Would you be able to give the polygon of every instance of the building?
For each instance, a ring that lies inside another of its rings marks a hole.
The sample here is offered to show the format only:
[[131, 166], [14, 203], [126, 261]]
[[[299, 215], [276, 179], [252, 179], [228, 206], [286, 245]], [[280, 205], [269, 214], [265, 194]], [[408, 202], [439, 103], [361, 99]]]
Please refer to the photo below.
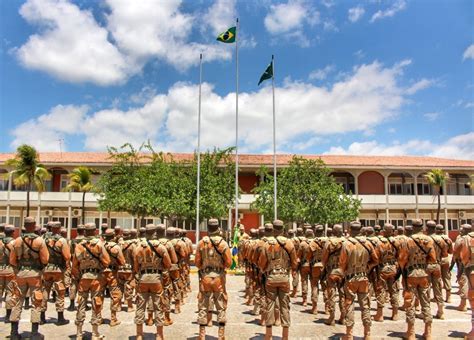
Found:
[[[388, 221], [397, 226], [407, 224], [414, 218], [434, 219], [436, 215], [437, 199], [432, 188], [424, 178], [424, 174], [431, 169], [439, 168], [449, 173], [449, 179], [442, 191], [442, 200], [441, 223], [447, 226], [451, 236], [455, 236], [460, 225], [464, 223], [472, 223], [474, 218], [474, 190], [470, 185], [470, 176], [474, 175], [474, 161], [446, 159], [427, 157], [395, 156], [364, 156], [308, 155], [307, 158], [321, 158], [332, 170], [336, 181], [342, 185], [347, 193], [351, 192], [363, 201], [359, 218], [363, 225], [383, 224]], [[50, 220], [58, 220], [71, 228], [73, 234], [81, 212], [82, 193], [63, 192], [68, 182], [68, 173], [76, 167], [82, 165], [103, 171], [112, 165], [107, 153], [81, 152], [65, 152], [63, 153], [40, 153], [40, 161], [51, 171], [52, 177], [46, 184], [46, 191], [40, 194], [32, 191], [31, 198], [32, 215], [37, 217], [37, 222], [43, 224]], [[261, 225], [264, 218], [250, 208], [254, 198], [252, 191], [260, 179], [255, 172], [263, 165], [271, 167], [273, 163], [272, 155], [239, 155], [239, 184], [244, 193], [239, 201], [239, 214], [241, 222], [249, 229]], [[1, 153], [0, 158], [0, 192], [0, 222], [9, 222], [18, 226], [24, 217], [26, 193], [23, 188], [16, 188], [8, 174], [9, 169], [4, 164], [7, 159], [13, 158], [15, 154]], [[89, 192], [86, 196], [86, 222], [107, 222], [110, 217], [110, 226], [120, 225], [128, 229], [137, 225], [137, 219], [125, 213], [117, 212], [101, 212], [97, 210], [97, 201], [95, 195]], [[285, 167], [291, 159], [292, 155], [277, 155], [277, 167]], [[178, 225], [188, 230], [196, 230], [193, 221], [177, 221]], [[233, 211], [229, 208], [229, 216], [221, 222], [224, 228], [231, 224]], [[193, 154], [173, 154], [176, 160], [192, 159]], [[163, 222], [156, 218], [150, 217], [141, 221], [142, 224]]]

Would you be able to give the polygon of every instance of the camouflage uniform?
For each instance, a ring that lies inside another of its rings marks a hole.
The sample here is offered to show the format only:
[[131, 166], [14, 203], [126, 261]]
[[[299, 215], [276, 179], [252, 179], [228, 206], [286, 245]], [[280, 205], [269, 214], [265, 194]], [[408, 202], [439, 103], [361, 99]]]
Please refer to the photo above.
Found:
[[[474, 339], [474, 270], [474, 232], [470, 232], [464, 236], [463, 241], [460, 247], [459, 256], [461, 261], [462, 261], [466, 276], [468, 277], [468, 284], [469, 288], [468, 295], [469, 301], [471, 308], [471, 329], [470, 333], [466, 335], [465, 339]], [[463, 228], [468, 229], [468, 225], [463, 225]]]
[[441, 262], [441, 276], [443, 283], [443, 287], [446, 292], [446, 302], [451, 303], [451, 274], [449, 258], [449, 254], [453, 254], [453, 242], [449, 237], [445, 235], [445, 230], [443, 225], [439, 224], [436, 227], [436, 234], [442, 239], [442, 243], [446, 244], [447, 250], [447, 255], [442, 257]]
[[5, 300], [5, 306], [6, 310], [5, 323], [8, 323], [13, 308], [15, 303], [13, 296], [14, 292], [16, 288], [16, 283], [14, 269], [10, 264], [10, 255], [13, 249], [13, 244], [14, 238], [12, 237], [15, 230], [15, 227], [12, 225], [4, 225], [5, 233], [0, 239], [0, 305], [4, 296], [4, 292], [6, 293]]
[[[77, 291], [78, 281], [72, 276], [72, 272], [71, 271], [70, 276], [69, 295], [70, 303], [69, 307], [67, 309], [68, 311], [72, 311], [76, 310], [75, 306], [75, 302]], [[74, 254], [75, 248], [78, 243], [83, 239], [84, 239], [84, 225], [78, 225], [77, 230], [77, 234], [76, 238], [71, 240], [70, 243], [70, 248], [71, 256]], [[72, 270], [70, 267], [70, 271]]]
[[460, 233], [457, 238], [454, 244], [453, 256], [453, 260], [457, 265], [457, 281], [459, 285], [459, 294], [461, 299], [460, 304], [456, 309], [460, 311], [467, 311], [467, 306], [466, 304], [468, 296], [468, 280], [464, 270], [460, 256], [462, 245], [465, 241], [464, 239], [469, 232], [471, 232], [471, 226], [468, 224], [464, 224], [466, 225], [461, 226]]
[[181, 305], [183, 302], [183, 295], [184, 285], [180, 271], [180, 263], [186, 259], [187, 253], [187, 246], [178, 236], [176, 228], [171, 227], [167, 229], [167, 235], [169, 235], [171, 239], [171, 243], [173, 246], [178, 259], [178, 263], [171, 266], [170, 271], [170, 276], [172, 280], [173, 291], [173, 295], [175, 306], [175, 313], [178, 314], [181, 312]]
[[[292, 291], [290, 297], [296, 297], [299, 283], [299, 276], [298, 269], [296, 269], [291, 271], [292, 281]], [[290, 239], [293, 243], [296, 253], [298, 253], [299, 249], [299, 245], [300, 241], [299, 238], [293, 230], [289, 230]]]
[[312, 255], [310, 244], [305, 235], [299, 238], [299, 246], [297, 256], [299, 260], [299, 268], [301, 284], [302, 292], [302, 305], [307, 306], [308, 282], [310, 280], [311, 268], [310, 263]]
[[123, 242], [121, 243], [122, 251], [125, 260], [125, 264], [119, 267], [118, 270], [117, 276], [119, 288], [124, 299], [127, 305], [127, 312], [131, 312], [135, 311], [135, 308], [133, 302], [134, 297], [135, 281], [132, 270], [133, 262], [133, 257], [136, 246], [139, 241], [135, 238], [131, 238], [131, 230], [123, 230]]
[[[319, 292], [319, 283], [323, 269], [322, 258], [324, 248], [327, 241], [327, 237], [322, 236], [325, 228], [321, 225], [317, 225], [315, 228], [316, 232], [316, 238], [311, 239], [310, 243], [311, 257], [310, 263], [311, 267], [311, 288], [312, 314], [317, 314], [317, 304]], [[323, 291], [326, 287], [325, 282], [321, 282], [321, 288]]]

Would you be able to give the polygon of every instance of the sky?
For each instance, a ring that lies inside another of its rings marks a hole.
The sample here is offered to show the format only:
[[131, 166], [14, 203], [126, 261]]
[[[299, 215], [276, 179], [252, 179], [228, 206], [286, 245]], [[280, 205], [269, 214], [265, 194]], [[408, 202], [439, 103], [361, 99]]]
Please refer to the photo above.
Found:
[[0, 152], [10, 152], [23, 143], [32, 144], [40, 151], [106, 151], [107, 146], [119, 146], [128, 142], [138, 146], [149, 140], [157, 151], [193, 152], [197, 146], [199, 55], [203, 53], [202, 114], [201, 143], [203, 150], [235, 146], [236, 46], [215, 41], [217, 36], [239, 21], [238, 41], [239, 77], [239, 151], [243, 153], [272, 153], [272, 82], [268, 81], [256, 86], [274, 54], [276, 131], [278, 153], [311, 154], [418, 155], [474, 160], [474, 2], [469, 0], [411, 0], [321, 1], [145, 0], [77, 0], [0, 1]]

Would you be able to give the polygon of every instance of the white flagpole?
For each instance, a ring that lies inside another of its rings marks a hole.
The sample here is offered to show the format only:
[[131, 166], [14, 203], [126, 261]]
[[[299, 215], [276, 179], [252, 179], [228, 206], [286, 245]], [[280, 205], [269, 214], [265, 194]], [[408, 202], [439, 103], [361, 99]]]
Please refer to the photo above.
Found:
[[198, 129], [197, 152], [197, 198], [196, 203], [197, 201], [196, 214], [196, 234], [195, 232], [196, 240], [196, 247], [198, 243], [200, 235], [200, 141], [201, 119], [201, 96], [202, 74], [202, 54], [200, 54], [199, 75], [199, 89], [198, 112]]
[[236, 47], [236, 130], [236, 134], [235, 149], [236, 147], [235, 156], [235, 227], [238, 223], [238, 218], [239, 214], [238, 209], [239, 201], [238, 203], [239, 187], [238, 175], [239, 167], [238, 141], [238, 105], [239, 83], [239, 66], [238, 51], [239, 29], [239, 20], [237, 17], [236, 22], [236, 37], [235, 41]]
[[276, 221], [277, 217], [277, 176], [276, 155], [276, 125], [275, 102], [275, 97], [274, 76], [274, 72], [275, 68], [274, 61], [274, 57], [272, 54], [272, 84], [273, 106], [273, 155], [274, 189], [274, 218]]

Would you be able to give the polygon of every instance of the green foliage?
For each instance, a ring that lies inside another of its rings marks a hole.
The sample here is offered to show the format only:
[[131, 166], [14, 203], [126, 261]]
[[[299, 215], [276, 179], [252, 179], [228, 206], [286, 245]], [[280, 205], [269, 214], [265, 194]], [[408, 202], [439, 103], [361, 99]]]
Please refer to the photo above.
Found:
[[[304, 223], [302, 222], [329, 224], [352, 220], [357, 217], [361, 205], [360, 201], [349, 195], [345, 194], [342, 186], [337, 183], [331, 175], [331, 171], [322, 160], [310, 160], [294, 156], [288, 166], [278, 170], [278, 181], [277, 200], [278, 218], [286, 222], [291, 222]], [[259, 174], [265, 177], [253, 191], [258, 195], [253, 205], [256, 209], [268, 219], [274, 217], [273, 202], [274, 193], [273, 188], [273, 175], [265, 168], [261, 168]]]
[[[109, 148], [109, 153], [114, 162], [112, 168], [103, 174], [98, 182], [97, 189], [101, 196], [99, 200], [99, 206], [100, 210], [123, 211], [139, 217], [152, 216], [166, 217], [171, 220], [182, 219], [195, 219], [196, 213], [197, 177], [197, 154], [192, 160], [176, 161], [171, 154], [156, 152], [148, 142], [137, 149], [127, 143], [119, 149], [115, 148]], [[230, 157], [231, 149], [227, 149], [201, 154], [201, 186], [200, 215], [202, 219], [227, 216], [228, 208], [233, 203], [234, 165]]]
[[441, 198], [441, 188], [443, 188], [445, 184], [449, 177], [448, 173], [447, 173], [440, 169], [433, 169], [424, 175], [427, 180], [434, 188], [436, 192], [438, 203], [437, 214], [437, 218], [436, 216], [437, 223], [440, 223]]
[[92, 183], [92, 176], [94, 172], [93, 170], [89, 168], [84, 166], [79, 166], [81, 167], [76, 168], [68, 175], [69, 179], [69, 182], [64, 191], [87, 192], [92, 191], [94, 187]]

